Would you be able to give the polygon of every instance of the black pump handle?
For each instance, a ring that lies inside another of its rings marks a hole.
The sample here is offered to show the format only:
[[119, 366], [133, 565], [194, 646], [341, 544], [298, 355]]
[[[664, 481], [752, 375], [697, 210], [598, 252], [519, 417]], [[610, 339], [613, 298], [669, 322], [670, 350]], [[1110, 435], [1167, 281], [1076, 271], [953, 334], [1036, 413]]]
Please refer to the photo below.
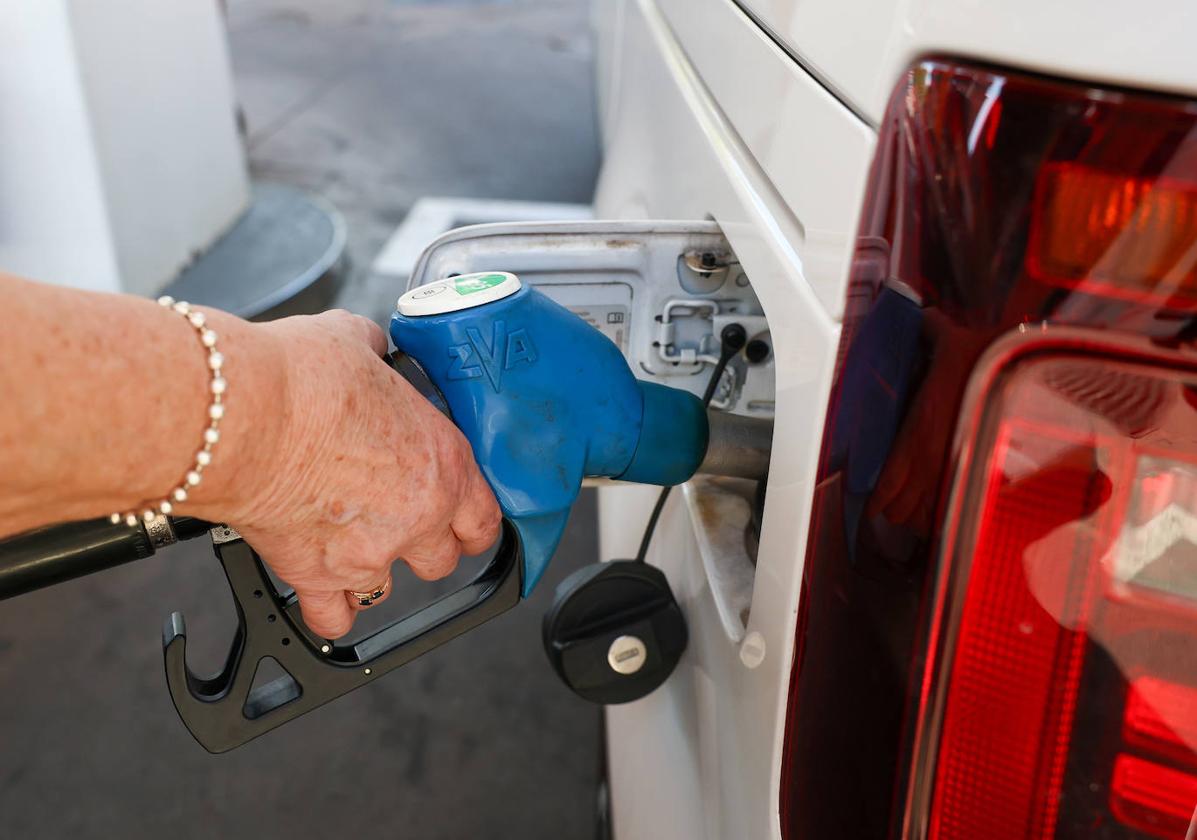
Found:
[[[521, 578], [520, 546], [516, 531], [505, 523], [499, 549], [486, 568], [465, 587], [395, 621], [354, 644], [334, 644], [313, 634], [302, 621], [295, 593], [276, 589], [256, 552], [233, 531], [221, 527], [212, 530], [215, 548], [234, 596], [239, 625], [223, 670], [208, 679], [196, 676], [186, 665], [186, 630], [182, 614], [175, 612], [167, 620], [163, 632], [166, 675], [170, 693], [180, 717], [197, 741], [211, 753], [223, 753], [357, 688], [439, 646], [506, 611], [520, 600]], [[287, 673], [267, 684], [253, 689], [256, 672], [264, 657], [272, 657]]]

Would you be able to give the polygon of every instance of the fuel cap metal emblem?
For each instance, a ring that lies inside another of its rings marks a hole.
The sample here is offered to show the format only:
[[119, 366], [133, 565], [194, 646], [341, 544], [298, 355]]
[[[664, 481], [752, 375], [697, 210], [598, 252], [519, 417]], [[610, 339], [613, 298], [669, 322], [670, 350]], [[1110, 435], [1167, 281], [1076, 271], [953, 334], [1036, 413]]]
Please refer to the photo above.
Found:
[[642, 640], [636, 636], [628, 635], [621, 635], [612, 642], [607, 655], [607, 662], [613, 670], [621, 674], [633, 674], [640, 670], [646, 660], [646, 649]]

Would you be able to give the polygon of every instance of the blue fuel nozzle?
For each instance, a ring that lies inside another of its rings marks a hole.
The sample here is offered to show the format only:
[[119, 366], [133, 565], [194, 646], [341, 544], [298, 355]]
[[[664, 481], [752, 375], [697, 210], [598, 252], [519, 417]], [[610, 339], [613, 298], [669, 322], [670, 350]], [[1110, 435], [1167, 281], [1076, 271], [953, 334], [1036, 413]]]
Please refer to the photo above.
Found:
[[682, 484], [696, 472], [708, 448], [708, 423], [703, 403], [691, 393], [635, 379], [618, 347], [581, 318], [506, 272], [491, 272], [454, 277], [408, 291], [400, 299], [389, 329], [396, 347], [416, 360], [444, 398], [454, 421], [470, 443], [479, 466], [494, 492], [505, 516], [518, 533], [523, 551], [522, 594], [528, 595], [540, 579], [559, 542], [584, 477], [605, 477], [656, 485]]

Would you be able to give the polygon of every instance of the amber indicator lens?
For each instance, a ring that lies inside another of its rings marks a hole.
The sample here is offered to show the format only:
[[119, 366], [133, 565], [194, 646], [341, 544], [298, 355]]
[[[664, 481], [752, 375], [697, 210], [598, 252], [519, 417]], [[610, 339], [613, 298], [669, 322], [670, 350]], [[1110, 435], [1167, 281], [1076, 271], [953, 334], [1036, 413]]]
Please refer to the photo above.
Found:
[[1145, 177], [1113, 173], [1077, 163], [1054, 163], [1042, 168], [1037, 184], [1027, 256], [1028, 273], [1044, 283], [1100, 294], [1183, 308], [1197, 307], [1197, 185], [1167, 177]]

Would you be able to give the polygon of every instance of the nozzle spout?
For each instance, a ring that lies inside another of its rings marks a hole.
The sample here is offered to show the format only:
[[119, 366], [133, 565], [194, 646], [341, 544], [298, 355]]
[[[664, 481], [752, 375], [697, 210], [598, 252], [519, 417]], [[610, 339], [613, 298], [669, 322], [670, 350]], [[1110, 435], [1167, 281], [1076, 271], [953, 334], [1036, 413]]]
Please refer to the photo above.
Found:
[[754, 418], [708, 409], [709, 442], [705, 456], [697, 472], [707, 474], [760, 480], [765, 478], [768, 472], [773, 431], [773, 420]]

